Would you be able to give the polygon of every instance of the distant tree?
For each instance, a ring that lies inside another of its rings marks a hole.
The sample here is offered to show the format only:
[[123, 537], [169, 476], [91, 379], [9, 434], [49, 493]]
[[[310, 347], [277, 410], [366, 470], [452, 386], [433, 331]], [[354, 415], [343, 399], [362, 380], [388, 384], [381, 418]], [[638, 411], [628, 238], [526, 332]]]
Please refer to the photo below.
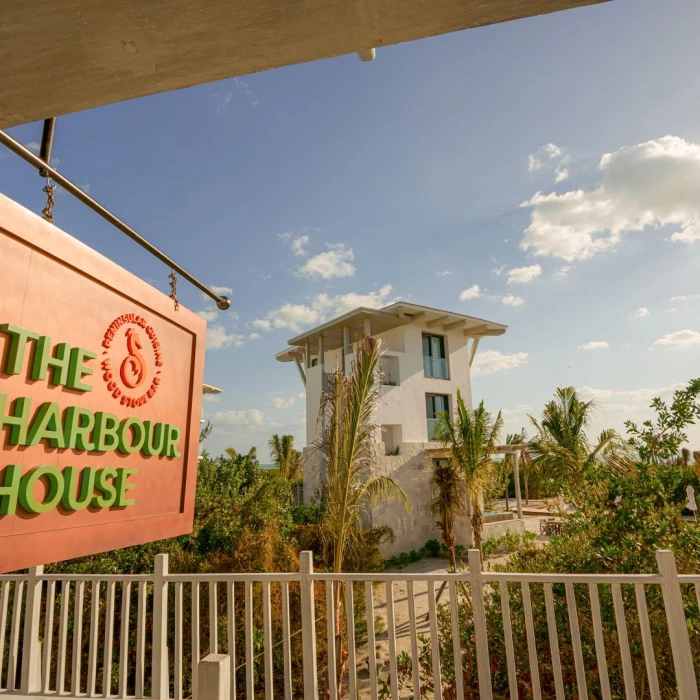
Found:
[[279, 434], [273, 434], [268, 443], [271, 459], [279, 471], [280, 478], [289, 481], [294, 481], [298, 479], [300, 475], [302, 453], [294, 448], [294, 439], [292, 435], [284, 435], [280, 438]]
[[491, 457], [495, 452], [503, 422], [500, 411], [494, 421], [491, 413], [486, 410], [482, 401], [476, 409], [471, 410], [466, 407], [460, 391], [457, 390], [456, 406], [454, 419], [446, 412], [438, 415], [435, 431], [436, 438], [443, 443], [448, 450], [448, 460], [461, 472], [468, 500], [471, 506], [471, 522], [475, 547], [481, 550], [482, 544], [483, 522], [482, 504], [484, 497], [484, 490], [492, 470]]
[[436, 460], [431, 481], [434, 488], [434, 492], [429, 511], [437, 518], [436, 524], [441, 532], [443, 541], [449, 553], [451, 567], [454, 572], [457, 568], [455, 549], [456, 540], [455, 529], [457, 518], [466, 514], [466, 496], [463, 479], [458, 466], [449, 460]]

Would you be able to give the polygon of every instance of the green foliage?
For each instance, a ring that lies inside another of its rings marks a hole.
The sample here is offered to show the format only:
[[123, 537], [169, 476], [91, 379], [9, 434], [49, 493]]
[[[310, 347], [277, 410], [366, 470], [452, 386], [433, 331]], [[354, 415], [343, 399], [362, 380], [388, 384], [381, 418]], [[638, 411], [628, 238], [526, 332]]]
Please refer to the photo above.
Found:
[[302, 459], [302, 453], [294, 448], [294, 440], [292, 435], [284, 435], [280, 438], [279, 434], [273, 434], [268, 443], [270, 454], [274, 464], [279, 471], [279, 475], [283, 480], [294, 481], [300, 477]]
[[681, 445], [688, 440], [684, 431], [687, 426], [694, 423], [700, 415], [700, 379], [692, 379], [684, 389], [676, 390], [670, 407], [658, 397], [654, 399], [651, 405], [656, 412], [656, 420], [649, 419], [643, 422], [641, 428], [632, 421], [626, 421], [625, 425], [629, 436], [629, 441], [638, 453], [641, 461], [655, 463], [675, 457]]
[[484, 543], [482, 551], [485, 557], [507, 554], [517, 551], [523, 539], [519, 533], [508, 531], [500, 537], [487, 539]]

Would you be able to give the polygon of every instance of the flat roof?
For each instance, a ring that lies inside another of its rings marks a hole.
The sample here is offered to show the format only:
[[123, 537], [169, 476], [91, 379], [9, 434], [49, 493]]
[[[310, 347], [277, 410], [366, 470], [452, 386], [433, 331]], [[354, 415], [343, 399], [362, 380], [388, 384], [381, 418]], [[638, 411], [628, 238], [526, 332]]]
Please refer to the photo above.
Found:
[[276, 355], [277, 361], [286, 362], [292, 361], [303, 354], [308, 343], [312, 354], [318, 354], [319, 338], [323, 335], [325, 350], [335, 350], [344, 346], [344, 329], [348, 329], [352, 343], [363, 334], [365, 321], [369, 321], [371, 334], [375, 335], [419, 321], [424, 322], [437, 330], [461, 330], [466, 334], [474, 337], [503, 335], [506, 331], [507, 326], [468, 315], [406, 302], [395, 302], [381, 309], [375, 309], [360, 307], [344, 314], [298, 335], [288, 341], [289, 347]]
[[446, 0], [439, 3], [413, 0], [237, 0], [233, 1], [171, 0], [164, 2], [137, 0], [104, 1], [86, 0], [3, 0], [0, 27], [0, 64], [3, 68], [0, 101], [0, 129], [143, 96], [271, 69], [491, 24], [596, 4], [607, 0]]

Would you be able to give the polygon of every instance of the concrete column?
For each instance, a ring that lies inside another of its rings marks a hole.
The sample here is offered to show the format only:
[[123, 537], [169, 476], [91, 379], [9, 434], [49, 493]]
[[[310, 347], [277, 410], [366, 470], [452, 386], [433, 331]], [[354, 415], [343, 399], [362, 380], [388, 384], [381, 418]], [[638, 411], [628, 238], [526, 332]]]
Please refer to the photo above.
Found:
[[305, 366], [306, 371], [310, 368], [311, 364], [311, 360], [310, 345], [308, 341], [305, 346], [305, 360], [304, 362]]
[[521, 496], [520, 477], [519, 466], [520, 452], [518, 451], [513, 452], [514, 468], [514, 475], [516, 499], [517, 515], [519, 519], [523, 519], [522, 501]]
[[320, 334], [318, 342], [318, 364], [321, 368], [322, 373], [324, 371], [325, 359], [325, 349], [324, 338], [323, 334]]
[[346, 357], [350, 352], [350, 335], [349, 328], [345, 327], [343, 329], [343, 352], [342, 365], [343, 373], [347, 375], [346, 361]]

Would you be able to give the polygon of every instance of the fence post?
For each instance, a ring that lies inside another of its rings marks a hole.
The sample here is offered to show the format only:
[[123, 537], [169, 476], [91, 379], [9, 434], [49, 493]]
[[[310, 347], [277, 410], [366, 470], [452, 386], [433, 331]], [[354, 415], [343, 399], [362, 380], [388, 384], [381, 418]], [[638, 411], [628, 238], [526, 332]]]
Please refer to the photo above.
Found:
[[316, 650], [315, 608], [314, 593], [314, 582], [311, 577], [313, 570], [312, 551], [302, 551], [300, 555], [301, 616], [302, 631], [303, 666], [304, 688], [304, 700], [318, 700], [318, 682]]
[[671, 647], [679, 696], [679, 700], [698, 700], [698, 688], [696, 684], [693, 660], [688, 633], [682, 595], [674, 556], [672, 551], [666, 550], [658, 550], [656, 556], [659, 572], [663, 579], [661, 584]]
[[469, 575], [472, 596], [476, 651], [477, 655], [477, 663], [479, 694], [480, 700], [492, 700], [492, 686], [490, 670], [486, 620], [483, 587], [481, 551], [471, 548], [468, 553]]
[[22, 653], [20, 693], [25, 694], [41, 691], [41, 644], [39, 640], [42, 593], [43, 582], [41, 578], [44, 569], [43, 565], [28, 569], [26, 599]]
[[228, 654], [210, 654], [198, 663], [197, 685], [195, 697], [199, 700], [230, 700], [230, 658]]
[[155, 556], [154, 577], [153, 624], [152, 671], [152, 697], [156, 700], [167, 700], [169, 696], [169, 672], [167, 642], [167, 626], [168, 622], [167, 601], [167, 582], [164, 577], [168, 575], [168, 554], [159, 554]]

